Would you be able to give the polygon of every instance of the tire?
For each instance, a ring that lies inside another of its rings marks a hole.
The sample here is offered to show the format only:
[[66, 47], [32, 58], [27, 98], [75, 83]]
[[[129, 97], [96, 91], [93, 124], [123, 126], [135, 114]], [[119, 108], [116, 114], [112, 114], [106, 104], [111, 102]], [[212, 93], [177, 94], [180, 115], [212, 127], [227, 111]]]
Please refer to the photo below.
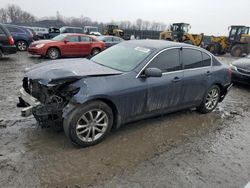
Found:
[[212, 112], [216, 107], [219, 102], [221, 93], [221, 90], [219, 86], [215, 85], [214, 85], [210, 87], [206, 93], [206, 95], [205, 95], [203, 100], [201, 104], [197, 109], [199, 112], [204, 114], [207, 113]]
[[17, 50], [22, 51], [26, 51], [28, 47], [28, 46], [27, 42], [23, 40], [20, 40], [16, 42], [16, 44]]
[[72, 143], [84, 147], [91, 146], [99, 143], [107, 136], [111, 129], [113, 124], [113, 115], [112, 110], [107, 104], [100, 101], [94, 101], [79, 107], [75, 110], [69, 115], [67, 120], [64, 121], [63, 125], [66, 136], [70, 139]]
[[210, 44], [209, 44], [207, 48], [208, 48], [209, 52], [210, 52], [215, 55], [219, 53], [220, 49], [220, 45], [216, 43], [212, 43]]
[[93, 50], [92, 48], [91, 55], [93, 56], [98, 55], [96, 54], [100, 53], [101, 50], [98, 48], [94, 48]]
[[56, 48], [52, 47], [54, 48], [49, 48], [47, 52], [47, 54], [48, 58], [52, 59], [52, 60], [60, 58], [60, 51]]
[[230, 56], [237, 57], [242, 57], [244, 49], [243, 48], [241, 45], [234, 45], [231, 50], [230, 54], [232, 55]]

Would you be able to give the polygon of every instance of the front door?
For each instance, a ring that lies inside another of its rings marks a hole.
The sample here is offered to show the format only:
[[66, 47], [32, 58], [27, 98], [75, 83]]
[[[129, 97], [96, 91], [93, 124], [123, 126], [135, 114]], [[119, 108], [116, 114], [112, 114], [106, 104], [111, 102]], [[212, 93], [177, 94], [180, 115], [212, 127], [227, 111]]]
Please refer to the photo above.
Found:
[[162, 77], [150, 77], [146, 79], [148, 85], [147, 102], [147, 113], [155, 113], [171, 111], [175, 110], [180, 108], [182, 97], [182, 91], [183, 73], [182, 66], [180, 60], [180, 51], [179, 47], [174, 49], [169, 49], [162, 52], [155, 57], [146, 68], [157, 68], [161, 69], [163, 73]]
[[61, 49], [62, 49], [64, 55], [69, 56], [75, 56], [79, 55], [80, 51], [79, 38], [80, 37], [76, 35], [72, 36], [74, 35], [70, 36], [67, 36], [66, 38], [67, 42], [65, 42], [61, 45]]

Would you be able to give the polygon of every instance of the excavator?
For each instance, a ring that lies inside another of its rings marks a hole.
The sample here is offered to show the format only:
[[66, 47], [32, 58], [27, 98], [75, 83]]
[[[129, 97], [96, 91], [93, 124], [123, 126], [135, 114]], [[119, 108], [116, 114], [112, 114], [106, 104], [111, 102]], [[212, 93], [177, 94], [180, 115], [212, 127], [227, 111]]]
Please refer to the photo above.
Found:
[[203, 33], [199, 34], [189, 34], [190, 24], [186, 23], [173, 23], [170, 28], [169, 30], [164, 31], [160, 33], [160, 39], [162, 40], [166, 40], [178, 42], [182, 42], [192, 44], [196, 46], [200, 46], [202, 42], [204, 34]]
[[250, 27], [239, 25], [233, 25], [229, 27], [229, 35], [228, 37], [224, 36], [211, 36], [211, 42], [206, 49], [212, 53], [215, 54], [222, 55], [228, 52], [233, 56], [236, 57], [240, 57], [244, 54], [246, 54], [250, 53], [250, 35], [249, 33]]
[[118, 25], [107, 25], [105, 31], [104, 29], [104, 33], [102, 34], [106, 35], [110, 35], [117, 36], [122, 38], [124, 35], [124, 31], [120, 29], [119, 29]]

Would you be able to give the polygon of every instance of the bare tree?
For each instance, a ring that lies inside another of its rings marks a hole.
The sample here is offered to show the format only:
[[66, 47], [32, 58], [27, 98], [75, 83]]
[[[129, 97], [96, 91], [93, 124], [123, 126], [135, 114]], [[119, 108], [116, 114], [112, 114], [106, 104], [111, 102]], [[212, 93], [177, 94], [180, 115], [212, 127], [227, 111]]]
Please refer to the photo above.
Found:
[[136, 25], [140, 31], [142, 28], [142, 21], [143, 23], [142, 19], [138, 18], [136, 21]]
[[6, 10], [3, 8], [1, 8], [0, 11], [0, 22], [5, 23], [9, 22], [8, 21], [8, 18]]

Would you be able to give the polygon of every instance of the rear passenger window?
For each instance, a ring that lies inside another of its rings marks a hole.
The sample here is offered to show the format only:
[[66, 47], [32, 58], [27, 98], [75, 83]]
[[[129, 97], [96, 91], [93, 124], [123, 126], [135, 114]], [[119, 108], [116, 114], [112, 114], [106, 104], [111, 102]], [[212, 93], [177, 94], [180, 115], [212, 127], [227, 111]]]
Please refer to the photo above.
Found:
[[210, 66], [211, 64], [211, 57], [207, 54], [203, 52], [202, 54], [203, 58], [203, 65], [206, 66]]
[[81, 41], [84, 42], [91, 42], [93, 40], [89, 37], [83, 36], [81, 36]]
[[203, 62], [202, 54], [201, 51], [192, 49], [184, 49], [182, 50], [183, 52], [183, 57], [184, 69], [190, 69], [195, 68], [204, 67]]
[[170, 49], [172, 50], [167, 50], [161, 53], [154, 58], [151, 62], [148, 67], [153, 68], [158, 68], [162, 70], [162, 72], [169, 72], [174, 71], [181, 70], [180, 58], [179, 49]]

